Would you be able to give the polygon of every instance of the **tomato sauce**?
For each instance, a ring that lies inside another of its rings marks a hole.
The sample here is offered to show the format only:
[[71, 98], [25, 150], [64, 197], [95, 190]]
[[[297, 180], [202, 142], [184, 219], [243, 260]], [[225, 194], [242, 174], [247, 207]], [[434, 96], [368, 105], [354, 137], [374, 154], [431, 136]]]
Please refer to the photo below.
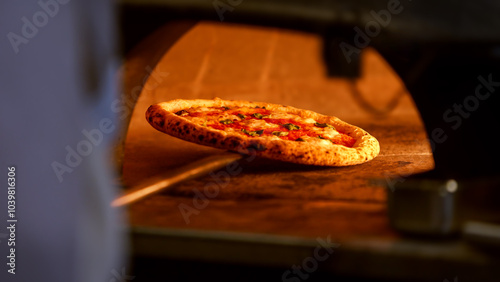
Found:
[[[319, 135], [315, 132], [311, 131], [311, 129], [316, 127], [316, 125], [308, 123], [304, 123], [291, 119], [280, 119], [266, 118], [265, 116], [271, 115], [272, 111], [262, 108], [258, 108], [252, 109], [252, 112], [243, 112], [236, 110], [232, 110], [224, 108], [220, 108], [219, 111], [201, 112], [188, 113], [191, 117], [210, 116], [221, 115], [220, 109], [224, 110], [227, 114], [232, 115], [239, 116], [239, 119], [233, 119], [231, 123], [224, 124], [222, 123], [212, 123], [206, 125], [217, 130], [224, 130], [227, 128], [231, 128], [237, 131], [244, 131], [252, 132], [257, 136], [273, 136], [273, 132], [285, 132], [289, 134], [278, 137], [284, 140], [300, 141], [300, 138], [306, 136], [328, 140], [335, 144], [343, 145], [351, 148], [357, 140], [343, 133], [339, 132], [340, 134], [334, 138], [328, 138]], [[243, 120], [248, 120], [251, 119], [260, 119], [264, 120], [269, 124], [277, 125], [275, 127], [267, 128], [262, 131], [251, 128], [240, 122]], [[294, 128], [290, 129], [287, 128], [287, 124], [295, 125], [299, 127], [298, 129]], [[263, 116], [257, 117], [253, 115], [257, 113]], [[250, 136], [255, 136], [250, 134], [246, 133]]]

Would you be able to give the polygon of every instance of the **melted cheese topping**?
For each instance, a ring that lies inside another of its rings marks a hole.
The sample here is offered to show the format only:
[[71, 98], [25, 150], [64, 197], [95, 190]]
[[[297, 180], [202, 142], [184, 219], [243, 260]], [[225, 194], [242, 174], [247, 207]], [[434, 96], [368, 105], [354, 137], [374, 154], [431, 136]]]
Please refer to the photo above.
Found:
[[355, 139], [346, 134], [339, 132], [330, 124], [319, 123], [311, 118], [305, 119], [298, 115], [283, 112], [271, 111], [264, 108], [236, 107], [229, 108], [225, 107], [194, 107], [177, 112], [176, 114], [185, 118], [194, 123], [227, 132], [232, 132], [244, 135], [248, 137], [290, 140], [290, 141], [314, 143], [321, 146], [332, 146], [335, 144], [351, 147], [355, 144]]

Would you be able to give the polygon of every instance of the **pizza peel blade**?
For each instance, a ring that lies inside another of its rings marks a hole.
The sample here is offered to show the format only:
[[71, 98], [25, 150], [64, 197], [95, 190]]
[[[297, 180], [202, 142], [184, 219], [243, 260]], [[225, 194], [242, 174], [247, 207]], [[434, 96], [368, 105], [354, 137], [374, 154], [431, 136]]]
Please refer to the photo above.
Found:
[[118, 207], [127, 205], [138, 201], [161, 191], [168, 189], [181, 182], [203, 176], [213, 171], [226, 166], [231, 163], [241, 159], [246, 155], [230, 152], [224, 152], [226, 153], [209, 156], [168, 172], [164, 175], [160, 175], [152, 178], [128, 190], [121, 196], [111, 202], [111, 207]]

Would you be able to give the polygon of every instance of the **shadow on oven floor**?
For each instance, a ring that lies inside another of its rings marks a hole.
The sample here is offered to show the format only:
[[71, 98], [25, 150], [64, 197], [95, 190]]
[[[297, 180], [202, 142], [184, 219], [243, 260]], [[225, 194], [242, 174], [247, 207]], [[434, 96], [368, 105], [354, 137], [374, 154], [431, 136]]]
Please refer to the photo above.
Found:
[[[140, 257], [135, 257], [132, 262], [132, 270], [130, 279], [134, 282], [150, 282], [167, 281], [171, 282], [188, 281], [206, 281], [229, 282], [265, 282], [269, 281], [296, 282], [338, 281], [349, 282], [363, 281], [378, 282], [392, 282], [397, 280], [379, 280], [367, 277], [343, 277], [319, 270], [308, 273], [306, 272], [294, 274], [291, 265], [289, 268], [256, 266], [229, 264], [210, 263], [204, 262], [171, 260]], [[405, 281], [412, 282], [416, 282], [417, 280], [404, 279]]]

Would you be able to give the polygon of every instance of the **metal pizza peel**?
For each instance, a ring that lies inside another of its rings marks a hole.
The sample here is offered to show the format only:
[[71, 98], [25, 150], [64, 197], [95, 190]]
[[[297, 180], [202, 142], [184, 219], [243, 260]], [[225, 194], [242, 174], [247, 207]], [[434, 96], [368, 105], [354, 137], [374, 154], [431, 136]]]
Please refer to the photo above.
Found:
[[224, 167], [231, 163], [242, 159], [245, 155], [228, 151], [221, 154], [212, 155], [196, 161], [189, 164], [170, 171], [164, 175], [154, 177], [126, 191], [125, 194], [112, 201], [111, 206], [115, 207], [124, 206], [135, 202], [159, 192], [166, 190], [181, 182], [203, 176], [213, 171]]

